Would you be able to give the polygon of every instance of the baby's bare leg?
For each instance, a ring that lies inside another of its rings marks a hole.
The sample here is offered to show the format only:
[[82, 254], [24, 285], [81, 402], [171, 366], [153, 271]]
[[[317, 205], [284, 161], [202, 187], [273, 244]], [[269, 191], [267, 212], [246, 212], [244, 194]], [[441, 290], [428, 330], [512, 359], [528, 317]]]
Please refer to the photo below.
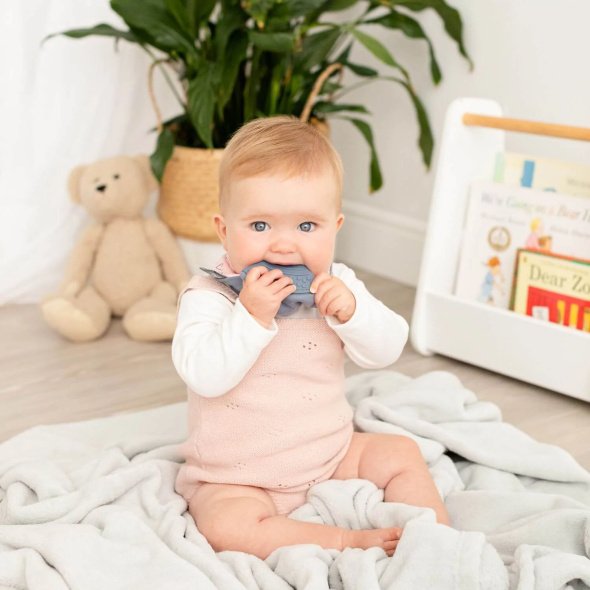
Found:
[[360, 531], [353, 531], [333, 526], [302, 522], [290, 519], [286, 516], [277, 514], [276, 508], [269, 495], [263, 489], [247, 486], [215, 484], [202, 484], [189, 503], [189, 510], [201, 532], [216, 551], [231, 550], [247, 552], [264, 559], [279, 547], [298, 544], [316, 544], [326, 548], [333, 548], [341, 550], [346, 547], [359, 547], [364, 548], [381, 546], [389, 556], [393, 554], [401, 533], [401, 529], [391, 528]]
[[398, 502], [418, 506], [434, 508], [438, 523], [450, 525], [450, 518], [417, 444], [411, 438], [390, 434], [354, 433], [350, 448], [334, 474], [332, 479], [346, 479], [361, 478], [371, 481], [384, 491], [384, 499], [388, 502]]

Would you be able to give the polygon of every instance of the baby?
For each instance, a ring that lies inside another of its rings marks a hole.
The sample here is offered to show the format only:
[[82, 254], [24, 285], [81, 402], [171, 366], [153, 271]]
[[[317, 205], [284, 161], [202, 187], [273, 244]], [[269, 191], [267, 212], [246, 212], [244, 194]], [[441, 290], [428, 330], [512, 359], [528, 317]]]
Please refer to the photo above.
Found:
[[241, 128], [226, 146], [220, 168], [220, 214], [213, 219], [226, 254], [215, 269], [222, 275], [233, 275], [262, 260], [275, 265], [306, 265], [314, 276], [310, 289], [315, 298], [315, 307], [301, 306], [287, 316], [276, 316], [283, 301], [296, 290], [291, 278], [275, 267], [255, 266], [246, 273], [240, 293], [208, 276], [194, 276], [180, 298], [177, 327], [172, 346], [173, 364], [188, 387], [189, 437], [181, 448], [185, 461], [178, 474], [176, 489], [186, 500], [198, 528], [216, 551], [231, 550], [250, 552], [263, 559], [280, 546], [304, 543], [335, 549], [382, 547], [388, 555], [393, 554], [401, 534], [401, 528], [354, 530], [293, 520], [286, 515], [306, 501], [306, 493], [312, 485], [330, 479], [364, 478], [384, 490], [384, 500], [434, 508], [438, 522], [448, 524], [450, 519], [416, 443], [404, 436], [353, 432], [352, 409], [345, 399], [344, 354], [364, 369], [383, 368], [398, 359], [409, 333], [406, 321], [372, 296], [350, 268], [333, 261], [336, 235], [345, 220], [341, 212], [342, 163], [329, 141], [314, 127], [287, 116], [253, 120]]

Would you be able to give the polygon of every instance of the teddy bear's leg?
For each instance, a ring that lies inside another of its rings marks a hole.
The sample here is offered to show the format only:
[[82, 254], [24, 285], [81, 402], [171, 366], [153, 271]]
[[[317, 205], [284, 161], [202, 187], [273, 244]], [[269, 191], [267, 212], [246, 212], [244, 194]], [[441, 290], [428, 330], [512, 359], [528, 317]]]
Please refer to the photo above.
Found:
[[108, 305], [92, 287], [87, 287], [77, 296], [59, 296], [48, 300], [41, 305], [43, 315], [47, 323], [60, 334], [66, 338], [75, 342], [84, 342], [96, 339], [103, 335], [109, 325], [111, 317], [111, 311]]
[[176, 325], [176, 305], [177, 291], [171, 284], [163, 281], [154, 288], [149, 296], [137, 302], [128, 309], [123, 318], [123, 324], [124, 328], [131, 338], [141, 341], [164, 341], [172, 339]]

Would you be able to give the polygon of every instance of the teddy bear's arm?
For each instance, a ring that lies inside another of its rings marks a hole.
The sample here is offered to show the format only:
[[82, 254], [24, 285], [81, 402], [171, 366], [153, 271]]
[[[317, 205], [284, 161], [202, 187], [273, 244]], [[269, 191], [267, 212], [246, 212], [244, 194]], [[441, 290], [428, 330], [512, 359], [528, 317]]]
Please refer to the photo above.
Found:
[[61, 294], [76, 296], [83, 287], [87, 283], [94, 256], [101, 238], [104, 230], [104, 226], [99, 224], [94, 224], [86, 229], [77, 243], [74, 248], [67, 264], [64, 277], [59, 290]]
[[153, 218], [145, 219], [145, 228], [146, 234], [158, 257], [161, 262], [164, 276], [166, 280], [173, 284], [179, 292], [183, 288], [190, 277], [188, 269], [181, 250], [176, 240], [166, 225], [158, 219]]

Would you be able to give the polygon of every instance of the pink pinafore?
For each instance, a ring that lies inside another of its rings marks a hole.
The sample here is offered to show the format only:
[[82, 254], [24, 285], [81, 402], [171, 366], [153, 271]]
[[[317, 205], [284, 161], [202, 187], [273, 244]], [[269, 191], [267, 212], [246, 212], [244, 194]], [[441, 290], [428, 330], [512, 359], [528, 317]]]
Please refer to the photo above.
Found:
[[[188, 414], [189, 436], [180, 449], [186, 462], [181, 466], [176, 482], [176, 490], [188, 501], [202, 482], [248, 485], [263, 488], [270, 494], [280, 514], [285, 514], [304, 503], [307, 490], [316, 483], [329, 479], [347, 452], [352, 436], [352, 409], [344, 395], [344, 354], [342, 342], [323, 318], [276, 318], [278, 332], [239, 384], [223, 395], [213, 398], [201, 397], [197, 391], [188, 390]], [[216, 291], [235, 303], [237, 295], [230, 289], [211, 278], [198, 276], [191, 279], [183, 293], [191, 289], [206, 289]]]

